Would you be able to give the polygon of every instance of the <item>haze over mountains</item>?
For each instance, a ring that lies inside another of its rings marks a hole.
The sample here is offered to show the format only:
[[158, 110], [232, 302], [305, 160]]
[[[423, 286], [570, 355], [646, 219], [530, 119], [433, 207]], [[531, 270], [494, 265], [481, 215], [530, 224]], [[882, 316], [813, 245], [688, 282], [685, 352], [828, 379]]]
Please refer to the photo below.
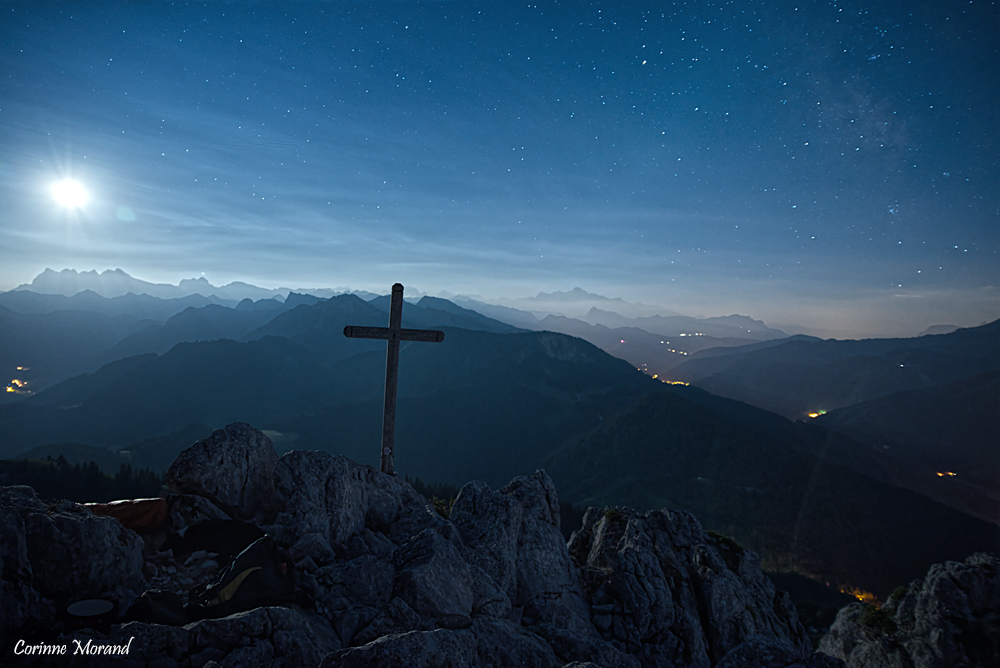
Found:
[[[883, 593], [944, 559], [965, 559], [969, 550], [997, 548], [997, 404], [1000, 323], [919, 338], [837, 341], [785, 334], [747, 316], [698, 319], [677, 315], [622, 315], [613, 299], [594, 307], [594, 295], [577, 291], [553, 295], [584, 309], [577, 318], [458, 298], [419, 297], [403, 306], [403, 327], [444, 329], [443, 345], [405, 344], [401, 350], [396, 466], [403, 473], [429, 481], [462, 484], [476, 478], [497, 487], [512, 477], [545, 466], [569, 502], [689, 509], [712, 527], [761, 552], [769, 566]], [[377, 460], [384, 374], [384, 342], [344, 338], [344, 325], [384, 326], [388, 316], [387, 295], [278, 293], [252, 300], [231, 283], [224, 294], [156, 296], [113, 292], [142, 286], [122, 272], [74, 274], [89, 290], [60, 295], [35, 293], [33, 288], [73, 290], [73, 272], [47, 272], [27, 286], [0, 295], [0, 369], [10, 376], [0, 413], [0, 457], [64, 454], [112, 466], [121, 461], [162, 470], [183, 448], [225, 423], [244, 421], [266, 431], [279, 450], [320, 449], [367, 462]], [[658, 381], [686, 381], [699, 388], [667, 385]]]

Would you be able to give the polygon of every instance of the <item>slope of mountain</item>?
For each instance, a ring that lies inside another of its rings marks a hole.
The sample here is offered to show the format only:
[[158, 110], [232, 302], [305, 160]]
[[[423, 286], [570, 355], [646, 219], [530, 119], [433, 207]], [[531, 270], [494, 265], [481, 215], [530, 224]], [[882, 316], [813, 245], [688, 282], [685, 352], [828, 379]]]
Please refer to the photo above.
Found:
[[255, 301], [245, 300], [234, 308], [212, 305], [196, 308], [189, 308], [169, 318], [165, 323], [153, 325], [122, 340], [106, 352], [105, 359], [112, 360], [149, 352], [161, 354], [179, 343], [223, 339], [238, 339], [267, 323], [288, 308], [284, 303], [271, 299]]
[[[433, 322], [440, 323], [436, 326], [448, 326], [500, 333], [511, 333], [524, 330], [484, 315], [472, 309], [462, 307], [448, 300], [429, 296], [424, 296], [415, 305], [426, 312], [426, 322]], [[412, 314], [415, 322], [420, 322], [419, 314]]]
[[1000, 524], [1000, 377], [1000, 371], [994, 371], [944, 385], [897, 393], [833, 411], [816, 419], [817, 423], [848, 435], [878, 453], [880, 469], [890, 474], [896, 484], [991, 522]]
[[[128, 315], [109, 316], [99, 313], [80, 311], [63, 311], [41, 314], [19, 314], [0, 306], [0, 378], [7, 387], [18, 389], [0, 393], [0, 401], [8, 401], [20, 398], [25, 393], [38, 391], [64, 379], [99, 367], [97, 354], [150, 323]], [[19, 387], [15, 380], [26, 384]]]
[[537, 325], [536, 329], [559, 332], [582, 338], [611, 354], [629, 362], [638, 369], [666, 380], [671, 378], [670, 371], [693, 353], [710, 348], [746, 345], [748, 338], [718, 338], [710, 336], [668, 336], [652, 333], [634, 326], [610, 328], [600, 324], [589, 324], [582, 320], [552, 315], [544, 317]]
[[471, 298], [458, 296], [450, 300], [455, 304], [510, 325], [526, 329], [537, 329], [538, 318], [530, 312], [504, 306], [485, 303]]
[[838, 436], [690, 388], [669, 386], [646, 397], [583, 437], [571, 440], [545, 462], [545, 468], [560, 487], [564, 500], [591, 505], [623, 504], [641, 508], [677, 508], [694, 513], [707, 526], [761, 553], [766, 569], [795, 570], [847, 586], [860, 587], [884, 596], [895, 586], [909, 581], [935, 561], [965, 558], [971, 551], [998, 549], [998, 528], [947, 508], [911, 492], [895, 488], [825, 460], [819, 453]]
[[801, 338], [745, 352], [741, 349], [707, 351], [696, 355], [673, 370], [675, 375], [715, 394], [743, 401], [792, 418], [803, 418], [809, 413], [840, 408], [897, 392], [947, 383], [1000, 368], [1000, 320], [980, 327], [960, 329], [952, 333], [905, 339], [875, 339], [856, 341], [810, 341]]
[[602, 325], [591, 325], [577, 319], [549, 315], [542, 319], [536, 327], [541, 330], [557, 332], [579, 337], [597, 346], [610, 354], [625, 360], [638, 369], [656, 376], [667, 378], [670, 370], [686, 358], [687, 352], [662, 336], [632, 327], [611, 329]]
[[788, 337], [784, 332], [767, 327], [763, 322], [745, 316], [735, 315], [719, 317], [699, 318], [677, 315], [657, 315], [633, 318], [627, 318], [616, 313], [602, 310], [594, 307], [581, 320], [591, 324], [599, 324], [609, 327], [636, 327], [651, 333], [669, 337], [686, 336], [706, 336], [720, 338], [736, 338], [754, 341], [777, 339]]

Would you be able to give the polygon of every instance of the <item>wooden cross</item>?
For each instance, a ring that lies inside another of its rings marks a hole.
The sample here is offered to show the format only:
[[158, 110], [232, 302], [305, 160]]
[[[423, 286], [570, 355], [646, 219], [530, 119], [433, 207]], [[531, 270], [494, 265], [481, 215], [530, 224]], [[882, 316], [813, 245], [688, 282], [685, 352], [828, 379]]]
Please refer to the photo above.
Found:
[[381, 471], [394, 476], [393, 463], [394, 429], [398, 371], [399, 345], [400, 341], [443, 342], [445, 332], [433, 330], [401, 329], [401, 318], [404, 286], [396, 282], [392, 287], [389, 321], [389, 328], [349, 326], [344, 327], [344, 335], [352, 338], [387, 339], [386, 373], [381, 458]]

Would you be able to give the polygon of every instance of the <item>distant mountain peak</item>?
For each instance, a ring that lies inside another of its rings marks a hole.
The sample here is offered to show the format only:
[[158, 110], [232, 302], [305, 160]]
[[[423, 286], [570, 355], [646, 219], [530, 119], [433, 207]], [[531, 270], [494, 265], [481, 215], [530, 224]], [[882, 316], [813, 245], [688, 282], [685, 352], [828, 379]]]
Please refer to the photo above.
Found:
[[625, 303], [623, 299], [619, 298], [610, 298], [594, 293], [588, 292], [579, 287], [575, 287], [569, 291], [556, 291], [551, 293], [539, 292], [534, 298], [525, 298], [526, 301], [591, 301], [614, 302]]
[[950, 324], [939, 324], [930, 326], [916, 336], [948, 334], [953, 332], [959, 329], [959, 326]]
[[181, 287], [194, 284], [200, 286], [206, 286], [213, 287], [209, 281], [203, 277], [200, 277], [195, 279], [182, 279], [179, 283], [179, 287]]

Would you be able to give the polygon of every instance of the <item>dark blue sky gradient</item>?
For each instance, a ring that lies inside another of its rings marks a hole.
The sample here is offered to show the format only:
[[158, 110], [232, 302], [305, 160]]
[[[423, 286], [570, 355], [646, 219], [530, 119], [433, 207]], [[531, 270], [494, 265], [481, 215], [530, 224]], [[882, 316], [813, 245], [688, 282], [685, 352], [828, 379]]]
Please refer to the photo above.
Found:
[[[908, 334], [942, 321], [968, 326], [1000, 316], [1000, 188], [997, 133], [1000, 12], [995, 2], [692, 2], [688, 3], [336, 2], [0, 2], [0, 290], [28, 281], [43, 268], [123, 269], [142, 279], [169, 282], [203, 274], [216, 284], [240, 279], [269, 287], [348, 286], [383, 292], [396, 280], [422, 290], [514, 297], [575, 287], [697, 315], [748, 314], [778, 325], [795, 322], [837, 335]], [[67, 174], [86, 184], [93, 200], [76, 214], [56, 208], [46, 189]]]

